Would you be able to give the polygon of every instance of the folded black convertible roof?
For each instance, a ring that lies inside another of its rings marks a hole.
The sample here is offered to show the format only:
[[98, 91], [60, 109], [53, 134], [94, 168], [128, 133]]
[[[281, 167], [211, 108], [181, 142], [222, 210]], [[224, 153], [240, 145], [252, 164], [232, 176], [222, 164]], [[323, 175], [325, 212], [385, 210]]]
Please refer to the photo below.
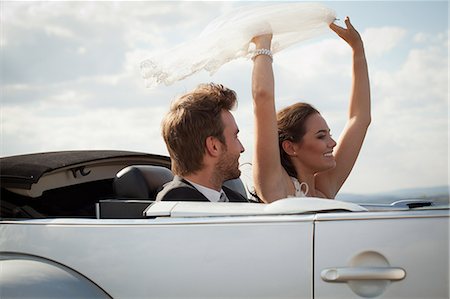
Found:
[[52, 171], [62, 168], [74, 166], [85, 163], [92, 162], [99, 162], [114, 159], [121, 159], [135, 161], [148, 161], [155, 165], [170, 167], [170, 159], [165, 156], [131, 151], [109, 150], [80, 150], [76, 151], [65, 151], [38, 153], [12, 156], [0, 158], [0, 185], [3, 187], [16, 187], [29, 188], [31, 184], [36, 183], [43, 174]]

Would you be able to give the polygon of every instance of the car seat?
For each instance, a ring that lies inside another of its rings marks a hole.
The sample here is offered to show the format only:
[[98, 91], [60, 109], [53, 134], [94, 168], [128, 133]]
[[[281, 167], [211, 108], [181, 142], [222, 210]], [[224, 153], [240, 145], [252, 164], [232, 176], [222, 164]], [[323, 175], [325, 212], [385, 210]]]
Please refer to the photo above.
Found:
[[[129, 199], [155, 199], [158, 192], [162, 189], [165, 184], [173, 179], [173, 174], [168, 168], [160, 166], [146, 165], [132, 165], [124, 168], [117, 173], [113, 183], [113, 187], [118, 198]], [[247, 198], [247, 193], [244, 185], [240, 178], [224, 181], [225, 186], [241, 194]]]
[[170, 169], [161, 166], [147, 165], [132, 165], [126, 167], [118, 172], [113, 182], [113, 186], [115, 193], [118, 198], [137, 199], [155, 199], [158, 192], [162, 189], [163, 185], [173, 179], [173, 175]]

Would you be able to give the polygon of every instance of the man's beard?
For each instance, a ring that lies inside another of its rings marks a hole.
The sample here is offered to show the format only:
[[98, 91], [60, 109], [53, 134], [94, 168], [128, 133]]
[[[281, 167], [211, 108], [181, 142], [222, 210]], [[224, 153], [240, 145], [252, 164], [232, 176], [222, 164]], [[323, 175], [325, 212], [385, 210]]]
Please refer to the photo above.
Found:
[[226, 151], [225, 151], [223, 156], [220, 159], [216, 165], [216, 169], [217, 175], [222, 177], [223, 182], [229, 180], [239, 178], [241, 174], [241, 172], [239, 168], [239, 155], [238, 157], [231, 155]]

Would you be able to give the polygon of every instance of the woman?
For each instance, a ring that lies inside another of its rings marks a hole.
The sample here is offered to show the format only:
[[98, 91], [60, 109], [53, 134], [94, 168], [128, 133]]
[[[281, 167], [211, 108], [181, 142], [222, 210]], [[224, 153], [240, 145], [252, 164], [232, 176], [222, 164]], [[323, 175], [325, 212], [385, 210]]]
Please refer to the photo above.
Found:
[[274, 86], [274, 79], [272, 67], [272, 56], [270, 51], [272, 35], [268, 34], [255, 37], [252, 41], [257, 46], [253, 58], [254, 64], [252, 78], [252, 88], [255, 122], [255, 149], [253, 167], [253, 175], [256, 193], [265, 203], [292, 196], [307, 196], [333, 199], [336, 195], [349, 175], [360, 151], [366, 132], [371, 120], [370, 111], [370, 93], [368, 73], [363, 43], [359, 34], [354, 28], [347, 17], [345, 21], [347, 29], [330, 23], [330, 28], [349, 44], [353, 51], [353, 78], [349, 109], [348, 122], [337, 144], [330, 135], [330, 130], [326, 122], [316, 109], [306, 103], [298, 103], [281, 110], [277, 115], [275, 109]]

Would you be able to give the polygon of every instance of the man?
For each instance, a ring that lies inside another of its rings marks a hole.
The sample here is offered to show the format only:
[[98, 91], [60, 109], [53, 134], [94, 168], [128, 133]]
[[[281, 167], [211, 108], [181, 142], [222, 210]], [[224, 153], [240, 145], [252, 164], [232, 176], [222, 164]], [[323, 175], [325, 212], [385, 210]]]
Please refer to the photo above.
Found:
[[240, 174], [238, 158], [244, 149], [237, 136], [239, 131], [233, 116], [230, 111], [236, 106], [237, 101], [235, 92], [221, 85], [211, 83], [199, 85], [195, 90], [182, 96], [172, 103], [170, 110], [163, 120], [162, 125], [162, 133], [172, 161], [172, 170], [175, 175], [174, 180], [165, 185], [155, 200], [209, 201], [214, 202], [224, 201], [237, 202], [248, 202], [246, 198], [240, 194], [222, 185], [227, 180], [238, 178]]

